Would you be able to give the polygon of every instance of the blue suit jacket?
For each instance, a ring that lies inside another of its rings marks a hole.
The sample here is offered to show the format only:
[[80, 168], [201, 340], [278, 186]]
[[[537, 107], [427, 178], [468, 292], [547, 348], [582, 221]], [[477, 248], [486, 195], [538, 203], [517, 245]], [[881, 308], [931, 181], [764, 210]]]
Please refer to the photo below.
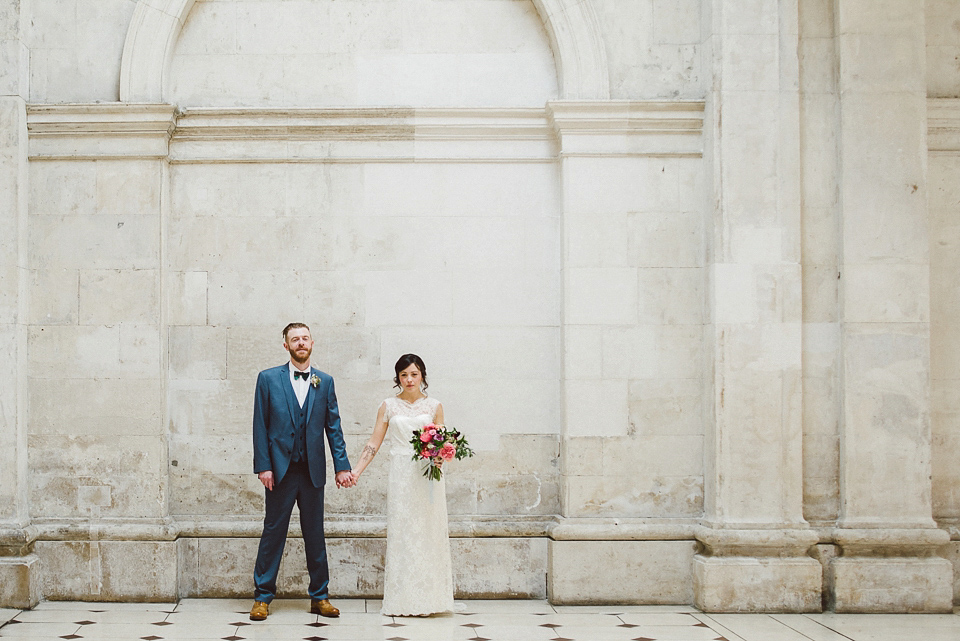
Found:
[[[277, 484], [284, 477], [290, 465], [295, 439], [295, 423], [300, 410], [290, 379], [288, 364], [260, 371], [256, 386], [253, 419], [254, 473], [273, 470]], [[329, 443], [335, 470], [340, 471], [351, 469], [341, 428], [338, 406], [332, 376], [311, 367], [311, 373], [319, 378], [319, 383], [315, 388], [311, 383], [304, 405], [306, 412], [306, 435], [307, 458], [311, 480], [315, 487], [323, 487], [326, 479], [326, 463], [324, 433]]]

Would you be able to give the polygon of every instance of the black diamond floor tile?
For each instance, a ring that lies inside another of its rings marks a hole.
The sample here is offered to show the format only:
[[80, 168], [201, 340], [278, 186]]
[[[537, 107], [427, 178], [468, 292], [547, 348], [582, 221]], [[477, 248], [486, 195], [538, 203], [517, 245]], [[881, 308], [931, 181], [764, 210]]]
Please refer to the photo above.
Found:
[[318, 622], [314, 622], [306, 624], [307, 626], [316, 628], [325, 627], [329, 625], [327, 624], [322, 622], [316, 621]]
[[409, 640], [403, 637], [391, 637], [393, 638], [389, 638], [385, 641], [407, 641]]
[[475, 628], [482, 627], [482, 624], [469, 623], [467, 624], [462, 624], [461, 627], [466, 627]]
[[96, 622], [87, 620], [73, 622], [77, 625], [85, 626], [88, 625], [92, 625]]
[[232, 635], [233, 636], [223, 637], [223, 641], [240, 641], [244, 639], [244, 637], [243, 637]]
[[312, 636], [310, 637], [306, 637], [305, 636], [304, 641], [327, 641], [327, 639], [323, 637], [316, 636]]
[[541, 624], [539, 627], [551, 628], [554, 629], [562, 627], [560, 624], [554, 624], [551, 623], [547, 624]]
[[388, 624], [384, 624], [384, 627], [389, 627], [393, 628], [400, 627], [404, 627], [405, 625], [406, 624], [396, 623], [392, 623]]
[[239, 626], [237, 627], [251, 625], [250, 623], [242, 621], [237, 621], [239, 622], [234, 622], [229, 624], [229, 625], [234, 626]]
[[492, 641], [492, 640], [487, 638], [481, 637], [477, 636], [479, 637], [475, 637], [470, 641]]
[[143, 637], [140, 638], [144, 641], [156, 641], [162, 639], [163, 639], [163, 637], [152, 635]]
[[639, 627], [638, 625], [625, 623], [617, 626], [617, 627], [624, 628], [632, 628]]
[[171, 625], [174, 623], [167, 621], [159, 621], [161, 622], [156, 622], [152, 623], [152, 625], [159, 626], [164, 626]]
[[651, 638], [645, 637], [639, 637], [641, 638], [636, 638], [631, 641], [654, 641], [656, 640]]
[[66, 635], [59, 637], [59, 638], [71, 640], [74, 639], [78, 639], [83, 638], [82, 636], [74, 634], [70, 634], [72, 635]]
[[555, 638], [554, 638], [550, 641], [573, 641], [575, 640], [561, 637], [557, 637]]

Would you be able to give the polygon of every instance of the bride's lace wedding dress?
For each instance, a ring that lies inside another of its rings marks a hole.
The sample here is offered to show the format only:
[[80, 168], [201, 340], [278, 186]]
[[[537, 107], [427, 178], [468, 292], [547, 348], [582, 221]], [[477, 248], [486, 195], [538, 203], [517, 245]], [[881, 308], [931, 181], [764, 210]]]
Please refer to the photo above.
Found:
[[414, 450], [410, 443], [414, 431], [434, 422], [439, 401], [425, 396], [412, 404], [393, 396], [385, 400], [385, 416], [388, 420], [387, 437], [390, 443], [390, 459], [387, 508], [387, 542], [384, 591], [381, 613], [390, 616], [424, 615], [454, 610], [452, 573], [444, 479], [433, 481], [423, 476], [423, 463], [412, 460]]

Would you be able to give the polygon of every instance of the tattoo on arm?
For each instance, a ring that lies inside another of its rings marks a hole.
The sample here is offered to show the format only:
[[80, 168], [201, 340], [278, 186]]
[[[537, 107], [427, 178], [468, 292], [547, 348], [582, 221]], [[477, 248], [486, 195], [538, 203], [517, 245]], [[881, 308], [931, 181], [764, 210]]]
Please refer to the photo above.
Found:
[[372, 446], [368, 444], [364, 448], [361, 453], [360, 459], [361, 461], [368, 460], [372, 460], [375, 456], [378, 450]]

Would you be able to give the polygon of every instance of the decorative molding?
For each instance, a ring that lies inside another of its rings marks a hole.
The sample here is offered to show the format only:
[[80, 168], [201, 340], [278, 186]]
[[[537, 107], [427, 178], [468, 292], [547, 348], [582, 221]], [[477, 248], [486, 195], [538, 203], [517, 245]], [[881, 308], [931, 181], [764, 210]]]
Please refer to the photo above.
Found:
[[[609, 98], [609, 74], [604, 45], [590, 0], [533, 0], [554, 48], [561, 97], [565, 99], [581, 99], [604, 100]], [[121, 61], [120, 80], [120, 101], [125, 102], [164, 102], [169, 65], [181, 30], [196, 0], [139, 0], [127, 32]]]
[[547, 113], [559, 139], [563, 156], [677, 155], [698, 157], [702, 155], [702, 135], [704, 115], [704, 103], [699, 101], [554, 101], [547, 104]]
[[702, 153], [703, 102], [555, 101], [542, 108], [382, 108], [272, 109], [205, 108], [180, 111], [170, 104], [106, 104], [28, 105], [27, 123], [31, 159], [164, 158], [173, 163], [258, 162], [303, 162], [555, 162], [558, 157], [583, 156], [666, 156], [699, 157]]
[[147, 104], [127, 105], [112, 103], [108, 104], [27, 105], [27, 126], [30, 158], [35, 159], [68, 158], [72, 159], [114, 157], [165, 158], [169, 152], [169, 141], [176, 125], [177, 113], [173, 105]]
[[928, 99], [927, 103], [928, 141], [928, 151], [960, 152], [960, 99]]

